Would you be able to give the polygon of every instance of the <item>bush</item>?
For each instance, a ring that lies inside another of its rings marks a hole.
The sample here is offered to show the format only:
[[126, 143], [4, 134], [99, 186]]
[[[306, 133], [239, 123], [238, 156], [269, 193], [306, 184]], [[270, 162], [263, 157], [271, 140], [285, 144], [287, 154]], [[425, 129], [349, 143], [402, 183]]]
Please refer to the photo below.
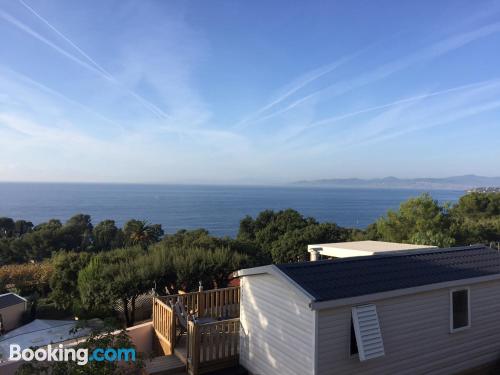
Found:
[[1, 292], [14, 292], [24, 296], [36, 293], [42, 296], [46, 296], [49, 290], [49, 280], [53, 270], [52, 264], [49, 262], [44, 262], [40, 263], [33, 263], [17, 264], [2, 266], [0, 268], [0, 286], [3, 290]]
[[58, 320], [63, 319], [70, 319], [75, 318], [71, 310], [66, 310], [58, 308], [54, 301], [44, 298], [38, 300], [36, 306], [35, 319], [54, 319]]

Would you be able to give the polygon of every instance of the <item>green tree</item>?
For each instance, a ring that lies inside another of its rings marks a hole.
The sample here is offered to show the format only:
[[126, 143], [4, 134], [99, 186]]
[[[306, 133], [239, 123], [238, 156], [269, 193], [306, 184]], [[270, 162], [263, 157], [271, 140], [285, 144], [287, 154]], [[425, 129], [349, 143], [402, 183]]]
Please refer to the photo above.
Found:
[[223, 287], [227, 285], [230, 275], [235, 271], [243, 267], [247, 267], [250, 263], [249, 257], [245, 254], [241, 254], [227, 247], [202, 248], [186, 246], [182, 247], [166, 242], [162, 241], [151, 247], [147, 257], [150, 263], [151, 275], [154, 279], [157, 289], [161, 292], [166, 287], [170, 293], [177, 293], [178, 290], [191, 291], [197, 290], [200, 280], [205, 288]]
[[407, 200], [401, 204], [398, 211], [394, 211], [390, 210], [385, 217], [380, 218], [376, 223], [376, 228], [378, 236], [381, 240], [387, 241], [426, 245], [433, 245], [441, 247], [448, 247], [453, 245], [455, 241], [450, 231], [450, 219], [448, 211], [448, 206], [441, 206], [428, 194], [422, 194], [421, 196]]
[[17, 254], [13, 253], [11, 245], [12, 241], [6, 238], [1, 238], [0, 236], [0, 266], [9, 264], [14, 263], [18, 263], [24, 261], [25, 257], [24, 254]]
[[[288, 209], [276, 212], [271, 210], [262, 211], [255, 219], [247, 216], [241, 221], [236, 245], [251, 250], [248, 254], [254, 259], [254, 263], [261, 264], [272, 262], [277, 263], [294, 262], [308, 259], [307, 248], [308, 244], [327, 242], [347, 241], [354, 232], [345, 228], [340, 227], [333, 223], [320, 224], [315, 219], [303, 216], [295, 210]], [[260, 250], [256, 251], [247, 245], [253, 244]]]
[[146, 221], [134, 220], [130, 220], [125, 223], [123, 231], [124, 231], [125, 241], [126, 245], [137, 245], [141, 246], [145, 250], [151, 244], [159, 241], [164, 233], [164, 232], [160, 224], [149, 225]]
[[482, 243], [487, 244], [500, 242], [500, 193], [471, 193], [462, 196], [457, 204], [451, 209], [452, 225], [452, 231], [456, 240], [457, 244], [466, 245], [477, 243]]
[[60, 252], [52, 258], [53, 272], [50, 281], [51, 290], [50, 297], [54, 302], [57, 308], [65, 310], [71, 309], [73, 312], [78, 313], [80, 304], [80, 299], [78, 285], [78, 274], [89, 262], [91, 258], [91, 254], [83, 252], [79, 253], [71, 252]]
[[208, 269], [212, 280], [208, 287], [217, 288], [224, 288], [228, 286], [228, 283], [233, 272], [249, 266], [249, 260], [247, 256], [231, 250], [228, 248], [218, 248], [208, 254]]
[[256, 230], [254, 221], [252, 217], [248, 215], [247, 214], [240, 222], [239, 229], [237, 237], [239, 240], [248, 241], [254, 241], [255, 239], [255, 234]]
[[177, 271], [174, 266], [173, 259], [176, 255], [181, 253], [182, 251], [177, 248], [173, 248], [161, 242], [151, 246], [148, 255], [149, 266], [151, 271], [151, 275], [153, 287], [160, 294], [165, 294], [166, 290], [170, 294], [176, 294], [178, 290], [177, 279]]
[[135, 302], [138, 296], [150, 290], [153, 286], [154, 277], [146, 254], [138, 247], [118, 249], [95, 255], [86, 267], [81, 270], [78, 275], [78, 287], [83, 308], [91, 313], [109, 315], [113, 313], [115, 303], [120, 302], [122, 306], [127, 327], [133, 325], [135, 318]]
[[364, 230], [352, 230], [351, 240], [356, 241], [368, 240], [372, 240], [376, 241], [382, 239], [381, 235], [378, 231], [377, 222], [369, 224]]
[[271, 245], [272, 259], [273, 263], [283, 263], [303, 261], [307, 261], [309, 257], [307, 250], [307, 246], [311, 244], [338, 242], [348, 241], [350, 235], [350, 231], [331, 223], [324, 223], [320, 224], [311, 224], [304, 228], [292, 230], [287, 232]]
[[25, 259], [38, 261], [51, 256], [52, 252], [63, 248], [63, 244], [60, 238], [60, 232], [62, 225], [59, 220], [53, 219], [45, 223], [41, 224], [34, 227], [32, 232], [29, 233], [24, 236], [19, 244], [19, 249], [25, 250]]
[[25, 234], [30, 232], [33, 228], [34, 226], [32, 222], [24, 220], [17, 220], [14, 225], [14, 234], [18, 237], [20, 237]]
[[0, 237], [10, 237], [14, 234], [15, 224], [13, 219], [6, 217], [0, 217]]
[[116, 248], [122, 247], [124, 244], [124, 236], [122, 230], [117, 227], [114, 220], [104, 220], [97, 224], [93, 229], [94, 247], [97, 251], [106, 250], [110, 250]]
[[194, 230], [180, 230], [172, 235], [165, 235], [161, 242], [165, 247], [187, 248], [194, 247], [206, 249], [214, 249], [223, 245], [224, 241], [219, 238], [211, 236], [207, 230], [203, 229], [198, 229]]
[[452, 213], [460, 216], [478, 219], [490, 218], [494, 217], [498, 218], [500, 215], [500, 193], [483, 193], [475, 192], [464, 195], [460, 198], [458, 203], [453, 208]]
[[58, 234], [59, 248], [68, 250], [79, 251], [87, 251], [93, 242], [92, 235], [93, 226], [91, 222], [91, 218], [89, 215], [81, 214], [77, 214], [70, 218], [60, 230]]
[[210, 265], [208, 257], [209, 252], [205, 250], [197, 248], [193, 248], [191, 249], [179, 249], [173, 257], [173, 267], [176, 272], [176, 283], [177, 289], [190, 292], [197, 290], [200, 281], [209, 290], [212, 286], [212, 276], [209, 271], [210, 269]]
[[243, 219], [240, 223], [240, 227], [237, 238], [238, 240], [247, 241], [249, 240], [254, 242], [260, 247], [261, 251], [271, 257], [271, 250], [274, 242], [279, 240], [282, 236], [289, 232], [302, 229], [310, 225], [317, 225], [318, 223], [312, 218], [305, 218], [298, 212], [292, 209], [288, 209], [276, 212], [271, 210], [262, 211], [254, 220], [248, 216]]

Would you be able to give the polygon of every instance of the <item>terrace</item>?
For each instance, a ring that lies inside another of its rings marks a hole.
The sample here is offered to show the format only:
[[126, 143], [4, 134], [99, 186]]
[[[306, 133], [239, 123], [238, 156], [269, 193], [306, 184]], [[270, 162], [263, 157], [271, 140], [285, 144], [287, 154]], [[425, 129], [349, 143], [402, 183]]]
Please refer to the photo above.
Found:
[[235, 287], [226, 288], [157, 297], [153, 298], [153, 310], [154, 350], [158, 356], [147, 364], [145, 370], [145, 374], [164, 374], [187, 373], [191, 375], [203, 374], [237, 366], [239, 357], [240, 301], [240, 287]]

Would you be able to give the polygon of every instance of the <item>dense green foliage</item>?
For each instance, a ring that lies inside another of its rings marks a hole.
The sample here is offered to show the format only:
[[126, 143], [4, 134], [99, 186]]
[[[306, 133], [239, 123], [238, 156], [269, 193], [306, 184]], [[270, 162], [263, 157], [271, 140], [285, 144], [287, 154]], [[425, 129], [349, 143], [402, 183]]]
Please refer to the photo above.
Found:
[[[60, 254], [54, 259], [55, 267], [51, 285], [55, 287], [51, 294], [52, 298], [60, 303], [60, 307], [80, 308], [74, 312], [90, 316], [106, 316], [112, 314], [117, 301], [121, 304], [126, 324], [131, 326], [135, 320], [135, 304], [138, 297], [154, 289], [162, 294], [166, 292], [175, 293], [179, 290], [190, 291], [197, 290], [200, 281], [207, 288], [226, 287], [230, 276], [233, 271], [251, 264], [248, 255], [240, 254], [230, 243], [231, 241], [210, 237], [206, 231], [199, 230], [190, 232], [183, 231], [170, 236], [145, 250], [140, 245], [103, 252], [88, 258], [76, 253]], [[65, 296], [60, 293], [66, 288], [72, 288], [74, 292]], [[63, 265], [69, 262], [75, 262], [70, 268]], [[77, 283], [74, 277], [77, 270]]]
[[111, 315], [116, 300], [121, 302], [125, 313], [126, 326], [132, 325], [135, 320], [135, 300], [141, 294], [152, 288], [152, 278], [150, 265], [146, 263], [144, 251], [139, 247], [133, 247], [103, 252], [93, 257], [88, 263], [78, 274], [78, 290], [82, 307], [87, 311], [96, 313], [101, 316]]
[[453, 245], [455, 241], [450, 232], [450, 219], [447, 206], [440, 206], [429, 194], [425, 194], [419, 197], [410, 199], [406, 202], [402, 203], [398, 211], [389, 211], [386, 216], [379, 219], [375, 224], [376, 228], [377, 237], [385, 241], [418, 244], [430, 244], [442, 247], [448, 247]]
[[161, 242], [152, 247], [148, 256], [155, 278], [156, 287], [160, 292], [166, 289], [171, 293], [175, 293], [179, 290], [189, 291], [193, 291], [197, 289], [200, 281], [206, 289], [226, 287], [231, 274], [236, 270], [254, 265], [249, 257], [229, 247], [221, 247], [205, 248], [189, 246], [185, 247], [173, 247], [167, 243]]
[[115, 225], [115, 221], [111, 220], [104, 220], [96, 225], [93, 232], [94, 247], [102, 251], [109, 250], [123, 246], [125, 240], [125, 236], [122, 230], [121, 230]]
[[59, 220], [53, 219], [35, 226], [30, 222], [22, 220], [15, 221], [10, 218], [0, 218], [0, 264], [22, 263], [30, 261], [38, 261], [48, 258], [57, 251], [64, 250], [78, 252], [98, 252], [122, 247], [126, 245], [139, 245], [145, 248], [149, 245], [160, 240], [164, 233], [160, 224], [151, 225], [144, 221], [132, 220], [125, 223], [123, 230], [115, 226], [114, 220], [104, 220], [93, 227], [90, 215], [79, 214], [70, 218], [66, 223], [62, 224]]
[[200, 281], [206, 289], [227, 286], [234, 270], [266, 264], [302, 261], [308, 258], [307, 248], [308, 244], [370, 239], [440, 246], [468, 245], [474, 243], [500, 243], [500, 193], [472, 193], [464, 196], [455, 205], [441, 204], [425, 194], [402, 203], [398, 210], [391, 211], [364, 230], [343, 228], [333, 223], [320, 223], [291, 209], [280, 211], [265, 210], [254, 218], [248, 216], [241, 220], [237, 239], [211, 236], [207, 230], [183, 230], [165, 236], [160, 225], [151, 225], [143, 221], [131, 220], [120, 230], [111, 219], [103, 221], [93, 227], [89, 215], [76, 215], [63, 224], [57, 219], [35, 226], [25, 221], [0, 218], [0, 292], [15, 291], [32, 298], [34, 309], [39, 300], [39, 305], [84, 317], [101, 316], [116, 316], [118, 305], [124, 313], [124, 321], [128, 326], [135, 322], [135, 302], [139, 296], [155, 291], [160, 294], [196, 290]]
[[83, 252], [79, 253], [71, 252], [59, 252], [52, 258], [53, 272], [50, 282], [51, 293], [50, 295], [52, 300], [58, 308], [65, 310], [79, 311], [80, 301], [80, 297], [78, 287], [78, 274], [89, 262], [92, 254]]
[[140, 245], [144, 250], [151, 244], [159, 241], [164, 234], [164, 232], [161, 226], [157, 224], [153, 225], [149, 225], [146, 221], [130, 220], [125, 225], [123, 229], [125, 240], [125, 245]]
[[493, 244], [500, 242], [500, 193], [471, 193], [461, 197], [458, 203], [452, 206], [448, 204], [441, 205], [427, 194], [414, 198], [402, 203], [398, 211], [389, 211], [385, 217], [380, 218], [377, 222], [366, 229], [363, 237], [370, 239], [439, 246], [443, 247], [457, 245], [468, 245], [476, 243]]
[[307, 244], [347, 241], [350, 236], [350, 230], [338, 226], [332, 223], [327, 223], [319, 224], [314, 218], [305, 218], [296, 211], [291, 209], [288, 209], [283, 211], [275, 212], [271, 210], [262, 211], [254, 220], [249, 216], [245, 217], [241, 222], [237, 238], [240, 240], [253, 242], [268, 259], [275, 263], [280, 263], [302, 261], [307, 259]]
[[485, 243], [494, 243], [500, 241], [500, 193], [471, 193], [461, 197], [458, 204], [454, 206], [451, 210], [452, 225], [451, 230], [458, 244]]

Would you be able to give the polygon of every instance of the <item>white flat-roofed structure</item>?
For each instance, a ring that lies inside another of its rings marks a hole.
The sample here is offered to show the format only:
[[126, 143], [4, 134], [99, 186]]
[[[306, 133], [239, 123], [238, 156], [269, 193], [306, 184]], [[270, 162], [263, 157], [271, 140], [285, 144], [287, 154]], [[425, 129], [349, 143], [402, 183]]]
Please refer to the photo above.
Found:
[[317, 260], [321, 257], [343, 258], [348, 257], [374, 255], [382, 253], [414, 250], [430, 248], [436, 248], [436, 246], [421, 245], [398, 243], [366, 240], [368, 241], [362, 241], [344, 242], [308, 245], [308, 251], [310, 254], [312, 260]]

